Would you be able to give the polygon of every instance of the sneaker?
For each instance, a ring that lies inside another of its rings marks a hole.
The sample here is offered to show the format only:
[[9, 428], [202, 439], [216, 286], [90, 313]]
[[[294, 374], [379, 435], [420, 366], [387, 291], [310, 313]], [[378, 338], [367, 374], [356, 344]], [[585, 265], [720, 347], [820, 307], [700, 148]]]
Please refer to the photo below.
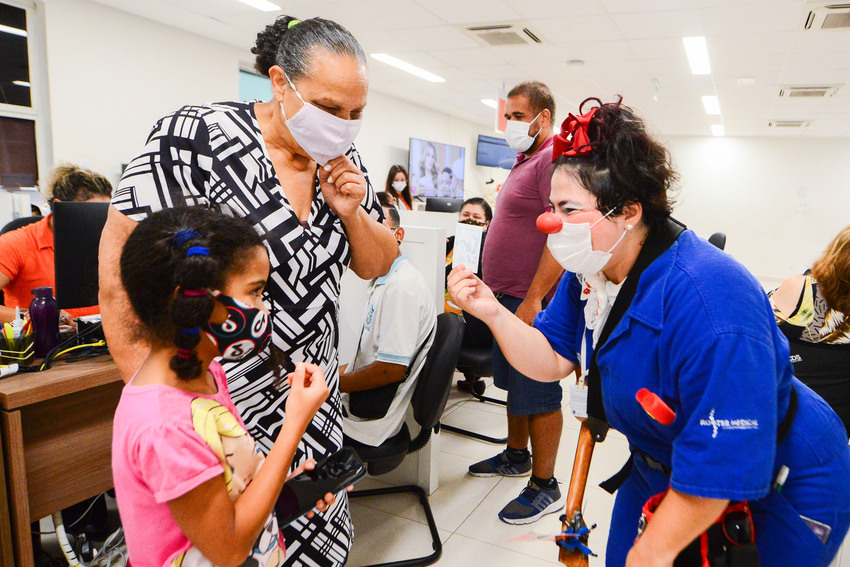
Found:
[[560, 511], [564, 507], [565, 501], [558, 486], [551, 490], [541, 489], [530, 480], [518, 497], [507, 504], [498, 514], [499, 519], [508, 524], [519, 525], [533, 523], [545, 515]]
[[469, 467], [469, 474], [478, 477], [491, 477], [496, 476], [515, 477], [530, 476], [532, 468], [531, 457], [529, 456], [524, 462], [518, 463], [513, 463], [507, 456], [506, 450], [490, 459], [484, 460], [474, 464]]

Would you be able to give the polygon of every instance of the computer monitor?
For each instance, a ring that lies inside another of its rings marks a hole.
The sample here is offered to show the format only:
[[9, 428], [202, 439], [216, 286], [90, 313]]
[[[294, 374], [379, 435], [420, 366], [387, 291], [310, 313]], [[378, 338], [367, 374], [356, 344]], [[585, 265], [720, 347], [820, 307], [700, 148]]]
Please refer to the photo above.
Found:
[[464, 193], [465, 163], [465, 151], [464, 147], [414, 138], [410, 138], [409, 147], [409, 179], [411, 194], [415, 197], [430, 197], [453, 198], [462, 197]]
[[481, 166], [496, 167], [511, 170], [517, 158], [517, 152], [511, 149], [505, 139], [488, 136], [480, 135], [478, 137], [476, 156], [476, 164]]
[[450, 198], [430, 197], [426, 199], [425, 211], [455, 213], [460, 211], [463, 203], [465, 199], [459, 198]]
[[98, 250], [101, 233], [106, 220], [109, 202], [70, 202], [56, 201], [53, 205], [53, 216], [55, 279], [56, 285], [55, 294], [60, 310], [93, 306], [98, 304]]

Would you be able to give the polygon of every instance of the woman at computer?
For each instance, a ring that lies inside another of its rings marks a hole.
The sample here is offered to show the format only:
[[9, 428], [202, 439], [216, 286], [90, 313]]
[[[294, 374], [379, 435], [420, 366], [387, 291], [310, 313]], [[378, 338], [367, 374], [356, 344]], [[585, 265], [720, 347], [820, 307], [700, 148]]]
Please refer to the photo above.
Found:
[[[44, 218], [0, 235], [0, 289], [3, 293], [3, 303], [0, 307], [0, 323], [10, 322], [15, 318], [16, 308], [25, 315], [32, 297], [31, 291], [37, 287], [47, 286], [55, 288], [53, 225], [53, 215], [49, 214]], [[94, 172], [65, 163], [54, 170], [45, 191], [45, 198], [51, 207], [55, 201], [109, 202], [112, 192], [112, 186], [106, 178]], [[60, 324], [73, 324], [74, 317], [99, 313], [97, 306], [60, 311]]]
[[397, 204], [404, 207], [408, 210], [412, 210], [412, 198], [410, 190], [410, 182], [407, 170], [403, 165], [392, 165], [387, 176], [385, 192], [392, 196], [396, 200]]
[[[152, 212], [169, 207], [204, 204], [247, 219], [268, 239], [272, 271], [264, 296], [273, 314], [273, 345], [293, 359], [317, 364], [327, 378], [330, 394], [310, 424], [297, 450], [293, 467], [310, 456], [318, 460], [339, 448], [342, 440], [338, 364], [338, 300], [341, 276], [349, 266], [361, 278], [370, 279], [387, 273], [399, 248], [390, 230], [381, 224], [383, 215], [353, 141], [359, 131], [368, 89], [364, 51], [350, 32], [335, 22], [317, 17], [302, 21], [283, 15], [256, 37], [256, 69], [271, 80], [273, 100], [255, 103], [235, 102], [186, 106], [162, 118], [156, 124], [142, 153], [130, 163], [116, 192], [100, 245], [101, 301], [106, 339], [123, 376], [128, 380], [145, 359], [149, 346], [134, 339], [128, 301], [116, 273], [121, 247], [136, 223]], [[253, 436], [268, 451], [283, 422], [289, 389], [277, 392], [266, 349], [260, 358], [226, 365], [233, 400]], [[347, 559], [352, 532], [346, 497], [312, 520], [299, 519], [282, 530], [288, 547], [287, 564], [342, 565]]]

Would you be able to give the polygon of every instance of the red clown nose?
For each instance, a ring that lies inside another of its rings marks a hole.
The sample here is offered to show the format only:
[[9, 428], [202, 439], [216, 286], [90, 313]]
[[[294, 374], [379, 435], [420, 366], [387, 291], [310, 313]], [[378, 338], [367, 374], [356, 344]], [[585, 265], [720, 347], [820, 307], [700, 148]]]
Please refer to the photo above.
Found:
[[554, 213], [550, 211], [546, 211], [537, 218], [536, 223], [537, 229], [541, 232], [547, 234], [556, 234], [562, 229], [563, 223], [561, 219]]

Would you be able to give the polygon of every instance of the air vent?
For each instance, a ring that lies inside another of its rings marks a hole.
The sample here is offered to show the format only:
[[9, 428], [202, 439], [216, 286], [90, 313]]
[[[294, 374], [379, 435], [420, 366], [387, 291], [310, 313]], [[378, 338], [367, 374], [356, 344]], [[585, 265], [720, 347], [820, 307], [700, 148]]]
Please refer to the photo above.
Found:
[[805, 12], [804, 29], [813, 31], [830, 30], [845, 30], [850, 29], [850, 3], [843, 3], [831, 1], [821, 1], [807, 4]]
[[538, 34], [531, 29], [526, 22], [500, 22], [502, 23], [482, 24], [462, 28], [465, 33], [473, 37], [488, 46], [502, 47], [504, 46], [527, 45], [541, 44], [542, 41]]
[[807, 120], [775, 120], [768, 123], [769, 127], [774, 128], [804, 128], [810, 125], [811, 121]]
[[833, 96], [842, 85], [815, 85], [811, 86], [780, 86], [779, 96], [785, 98], [823, 98]]

